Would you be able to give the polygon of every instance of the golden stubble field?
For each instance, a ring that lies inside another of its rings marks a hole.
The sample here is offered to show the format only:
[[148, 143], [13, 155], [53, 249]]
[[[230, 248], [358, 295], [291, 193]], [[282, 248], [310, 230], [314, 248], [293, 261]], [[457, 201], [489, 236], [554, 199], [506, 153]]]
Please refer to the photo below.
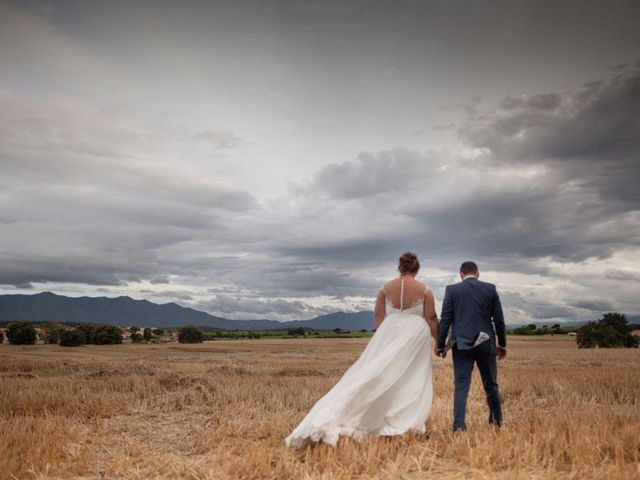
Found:
[[487, 412], [477, 371], [470, 396], [468, 431], [458, 436], [450, 433], [452, 406], [452, 360], [434, 359], [434, 405], [426, 435], [372, 439], [362, 444], [343, 438], [336, 449], [322, 444], [298, 451], [287, 448], [282, 440], [359, 355], [369, 339], [319, 339], [219, 341], [196, 344], [93, 346], [66, 349], [56, 346], [0, 346], [0, 478], [177, 478], [212, 479], [239, 478], [310, 479], [357, 478], [528, 479], [532, 478], [623, 479], [640, 478], [640, 350], [578, 350], [571, 338], [510, 338], [510, 357], [499, 365], [505, 424], [498, 434], [485, 425]]

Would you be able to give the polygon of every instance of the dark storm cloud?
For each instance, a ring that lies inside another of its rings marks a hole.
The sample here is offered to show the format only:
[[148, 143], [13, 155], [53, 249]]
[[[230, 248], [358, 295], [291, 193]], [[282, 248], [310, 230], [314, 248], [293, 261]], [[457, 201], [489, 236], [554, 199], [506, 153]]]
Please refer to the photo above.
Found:
[[609, 301], [602, 301], [586, 299], [581, 301], [574, 301], [569, 304], [577, 308], [594, 311], [595, 312], [600, 312], [613, 311], [616, 307], [613, 302]]
[[633, 204], [622, 208], [638, 207], [640, 195], [636, 187], [640, 177], [640, 69], [635, 68], [605, 80], [586, 83], [576, 92], [565, 94], [552, 93], [518, 97], [505, 97], [497, 110], [471, 116], [466, 124], [460, 131], [461, 138], [473, 147], [487, 149], [493, 161], [510, 164], [544, 164], [563, 172], [582, 188], [606, 196], [607, 201], [617, 200]]
[[[362, 153], [355, 161], [326, 166], [315, 175], [310, 183], [298, 189], [315, 203], [328, 194], [327, 205], [347, 201], [358, 204], [350, 212], [353, 216], [366, 214], [376, 223], [406, 218], [413, 219], [394, 233], [411, 237], [414, 244], [423, 245], [437, 256], [477, 256], [497, 262], [507, 269], [513, 260], [504, 262], [504, 258], [536, 258], [547, 257], [571, 261], [608, 257], [620, 248], [640, 245], [639, 213], [640, 203], [635, 198], [640, 170], [640, 116], [640, 72], [632, 71], [564, 95], [554, 93], [505, 98], [494, 111], [471, 114], [461, 133], [469, 145], [479, 152], [474, 158], [456, 159], [402, 149], [374, 154]], [[292, 246], [290, 251], [308, 254], [315, 258], [360, 258], [390, 251], [385, 246], [394, 244], [389, 236], [371, 231], [369, 236], [353, 238], [342, 236], [342, 242], [309, 243]], [[338, 220], [339, 211], [331, 210]]]
[[[555, 93], [519, 97], [506, 97], [495, 111], [471, 117], [460, 133], [470, 146], [487, 150], [486, 159], [498, 168], [502, 165], [539, 166], [553, 172], [554, 180], [533, 184], [542, 196], [531, 198], [528, 189], [510, 199], [506, 197], [503, 205], [512, 212], [518, 212], [527, 227], [523, 231], [529, 239], [514, 237], [527, 250], [519, 249], [525, 255], [549, 255], [570, 259], [607, 256], [621, 248], [640, 245], [640, 198], [637, 186], [640, 181], [640, 83], [640, 69], [635, 69], [605, 80], [585, 84], [579, 91], [562, 95]], [[499, 219], [501, 225], [517, 219], [516, 215], [498, 209], [499, 216], [493, 217], [496, 208], [479, 198], [471, 209], [477, 212], [476, 218], [489, 218], [488, 226], [492, 226], [491, 217]]]
[[[518, 259], [548, 257], [576, 261], [592, 257], [606, 257], [619, 248], [632, 244], [640, 244], [640, 237], [636, 229], [637, 215], [623, 206], [592, 198], [590, 194], [571, 187], [568, 180], [549, 171], [530, 178], [515, 176], [497, 184], [494, 171], [488, 163], [481, 166], [462, 163], [441, 171], [413, 168], [421, 157], [414, 157], [408, 162], [399, 161], [395, 168], [409, 174], [394, 185], [393, 178], [385, 177], [388, 167], [386, 160], [379, 165], [370, 162], [366, 167], [369, 178], [389, 178], [389, 182], [378, 191], [372, 191], [369, 184], [360, 186], [355, 182], [340, 182], [340, 178], [360, 178], [361, 162], [355, 162], [350, 173], [346, 165], [340, 165], [334, 178], [327, 180], [326, 171], [315, 178], [327, 181], [324, 191], [334, 194], [337, 201], [343, 201], [348, 192], [353, 196], [348, 201], [360, 203], [342, 214], [327, 203], [327, 212], [332, 212], [337, 224], [343, 225], [352, 216], [364, 215], [370, 218], [371, 225], [364, 224], [369, 234], [335, 236], [327, 239], [321, 232], [307, 242], [279, 247], [288, 252], [326, 261], [341, 260], [346, 263], [394, 257], [402, 249], [420, 249], [439, 259], [456, 259], [462, 257], [480, 257], [509, 271], [517, 264], [528, 271], [540, 269]], [[319, 202], [315, 196], [308, 201]], [[301, 218], [299, 226], [308, 220]]]
[[[11, 285], [19, 288], [37, 282], [62, 282], [101, 285], [122, 285], [128, 282], [137, 282], [161, 269], [157, 266], [146, 265], [143, 259], [131, 262], [123, 258], [94, 258], [100, 255], [84, 255], [69, 251], [65, 256], [63, 249], [59, 248], [56, 255], [51, 257], [45, 256], [39, 256], [35, 253], [26, 251], [18, 253], [13, 259], [3, 255], [0, 271], [0, 284]], [[48, 248], [56, 248], [53, 244]]]
[[232, 292], [238, 289], [245, 298], [250, 291], [259, 296], [277, 296], [293, 298], [308, 297], [311, 292], [315, 296], [342, 297], [348, 295], [370, 295], [377, 285], [369, 276], [357, 274], [350, 269], [351, 264], [341, 266], [332, 262], [325, 262], [301, 252], [281, 251], [274, 249], [261, 254], [210, 259], [206, 262], [207, 270], [202, 269], [201, 275], [218, 284], [221, 292]]
[[629, 282], [636, 283], [640, 282], [640, 273], [629, 271], [614, 269], [608, 269], [604, 272], [606, 278], [611, 280]]
[[561, 260], [580, 261], [589, 258], [603, 258], [624, 247], [631, 245], [640, 245], [640, 236], [636, 230], [639, 215], [619, 209], [611, 209], [600, 203], [589, 202], [589, 196], [558, 191], [559, 185], [542, 184], [517, 191], [511, 190], [489, 192], [481, 190], [465, 197], [463, 202], [445, 206], [434, 210], [418, 205], [406, 213], [422, 223], [431, 240], [445, 252], [464, 252], [472, 256], [479, 256], [501, 262], [500, 257], [520, 256], [526, 258], [548, 257]]

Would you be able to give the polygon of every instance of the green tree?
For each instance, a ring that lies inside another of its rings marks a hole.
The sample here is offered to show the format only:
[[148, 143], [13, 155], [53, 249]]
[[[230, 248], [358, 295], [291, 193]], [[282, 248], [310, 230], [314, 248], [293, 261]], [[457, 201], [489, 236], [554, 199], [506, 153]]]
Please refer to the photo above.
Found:
[[632, 334], [632, 329], [628, 324], [625, 315], [617, 312], [605, 313], [602, 318], [597, 322], [590, 322], [580, 327], [576, 333], [576, 342], [580, 348], [593, 348], [597, 346], [601, 348], [637, 348], [640, 344], [640, 338]]
[[15, 322], [10, 324], [6, 333], [9, 342], [15, 345], [33, 345], [35, 342], [37, 337], [36, 330], [27, 322]]
[[534, 324], [528, 324], [530, 325], [525, 325], [517, 327], [509, 332], [516, 335], [541, 335], [549, 332], [545, 329], [537, 329], [537, 326]]
[[186, 325], [180, 329], [178, 337], [179, 343], [202, 343], [204, 335], [202, 331], [198, 329], [195, 325], [190, 324]]
[[85, 334], [85, 339], [84, 344], [94, 344], [95, 342], [96, 325], [88, 323], [77, 325], [76, 329], [80, 331]]
[[576, 341], [579, 348], [596, 348], [598, 341], [598, 327], [596, 322], [590, 322], [580, 327], [576, 332]]
[[133, 343], [141, 342], [142, 340], [142, 335], [138, 333], [140, 330], [140, 328], [136, 326], [132, 326], [129, 328], [130, 334], [131, 332], [130, 338]]
[[96, 327], [94, 340], [96, 345], [122, 344], [122, 332], [120, 328], [116, 326], [112, 325], [100, 325]]
[[163, 335], [165, 334], [165, 330], [160, 328], [157, 328], [153, 330], [153, 334], [157, 336]]
[[83, 345], [85, 342], [85, 334], [83, 331], [76, 329], [66, 329], [61, 331], [59, 335], [60, 339], [59, 340], [60, 346], [65, 347], [75, 347]]
[[57, 344], [59, 340], [59, 336], [61, 328], [57, 322], [53, 321], [48, 321], [45, 326], [45, 343], [50, 344]]
[[305, 330], [303, 327], [299, 327], [297, 328], [288, 330], [288, 335], [293, 336], [304, 336], [305, 334]]
[[625, 346], [625, 337], [623, 333], [619, 331], [614, 327], [610, 325], [599, 325], [598, 331], [597, 342], [598, 347], [603, 348], [619, 348]]
[[3, 343], [4, 339], [4, 333], [1, 329], [0, 331], [0, 344]]
[[145, 328], [143, 332], [143, 336], [144, 340], [148, 342], [149, 341], [152, 339], [152, 333], [150, 328]]

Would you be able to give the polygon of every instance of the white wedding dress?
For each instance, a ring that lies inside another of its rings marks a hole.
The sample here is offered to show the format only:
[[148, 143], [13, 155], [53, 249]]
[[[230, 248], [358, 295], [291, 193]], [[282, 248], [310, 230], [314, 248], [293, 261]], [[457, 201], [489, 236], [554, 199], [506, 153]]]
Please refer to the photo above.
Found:
[[[430, 329], [424, 317], [423, 307], [424, 299], [408, 308], [395, 308], [387, 298], [385, 318], [358, 359], [343, 375], [336, 385], [317, 402], [302, 421], [285, 440], [287, 445], [297, 448], [303, 447], [308, 440], [324, 442], [335, 446], [340, 436], [350, 436], [360, 441], [368, 436], [396, 435], [408, 432], [420, 434], [426, 432], [425, 423], [431, 410], [433, 396]], [[401, 289], [401, 299], [404, 291], [404, 278]]]

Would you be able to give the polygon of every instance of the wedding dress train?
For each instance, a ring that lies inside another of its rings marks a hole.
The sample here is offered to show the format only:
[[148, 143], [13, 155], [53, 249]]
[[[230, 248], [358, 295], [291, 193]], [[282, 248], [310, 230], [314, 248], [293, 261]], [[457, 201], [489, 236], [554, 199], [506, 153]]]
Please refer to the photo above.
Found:
[[340, 436], [350, 436], [360, 441], [367, 436], [399, 435], [406, 432], [425, 433], [425, 421], [430, 414], [433, 394], [431, 356], [431, 336], [429, 327], [424, 318], [423, 301], [404, 309], [401, 302], [399, 310], [386, 299], [386, 316], [358, 359], [343, 375], [336, 385], [316, 403], [302, 421], [285, 440], [287, 445], [297, 448], [304, 446], [307, 441], [321, 441], [335, 446]]

